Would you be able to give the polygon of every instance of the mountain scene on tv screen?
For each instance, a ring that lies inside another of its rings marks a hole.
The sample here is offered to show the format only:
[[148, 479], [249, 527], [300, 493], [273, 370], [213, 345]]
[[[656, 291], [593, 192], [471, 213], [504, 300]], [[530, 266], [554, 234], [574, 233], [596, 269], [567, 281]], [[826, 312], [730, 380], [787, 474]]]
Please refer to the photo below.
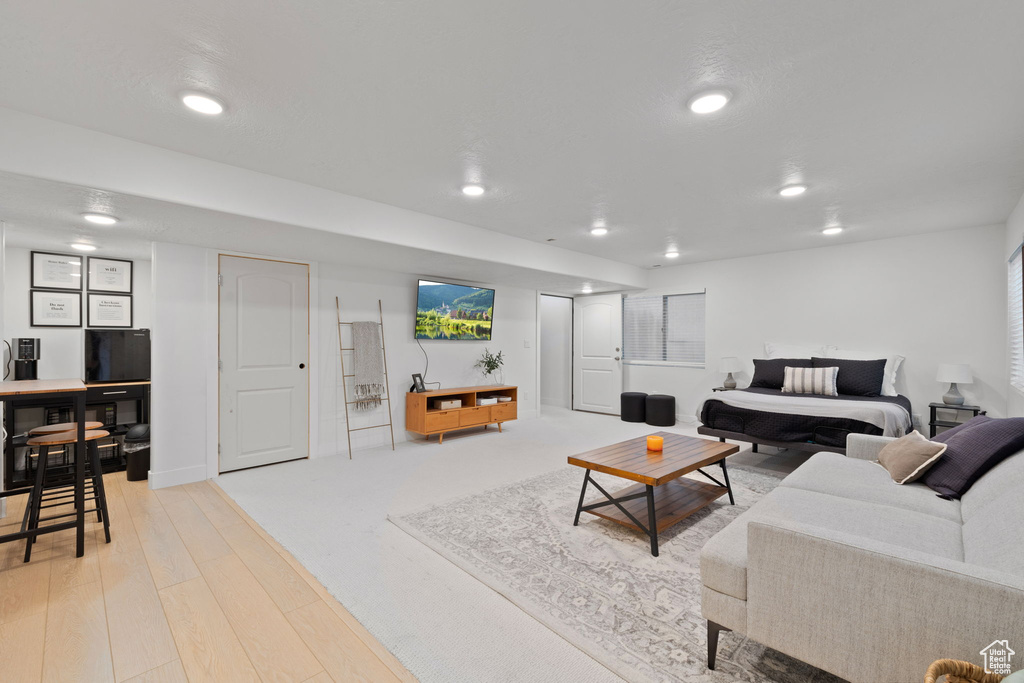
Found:
[[421, 339], [474, 340], [490, 340], [494, 294], [493, 290], [458, 285], [421, 282], [419, 287], [415, 337]]

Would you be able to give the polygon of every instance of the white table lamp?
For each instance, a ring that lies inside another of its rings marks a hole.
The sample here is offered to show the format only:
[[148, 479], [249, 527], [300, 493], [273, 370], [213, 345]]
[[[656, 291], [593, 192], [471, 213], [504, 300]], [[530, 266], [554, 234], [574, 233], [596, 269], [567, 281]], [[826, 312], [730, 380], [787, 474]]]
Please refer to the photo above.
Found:
[[737, 385], [732, 373], [742, 371], [745, 367], [738, 357], [722, 357], [720, 364], [720, 372], [727, 373], [727, 377], [723, 383], [723, 388], [728, 389], [735, 389]]
[[971, 384], [973, 381], [973, 375], [970, 366], [966, 364], [940, 364], [938, 368], [937, 377], [937, 381], [950, 383], [949, 389], [943, 397], [943, 401], [948, 405], [964, 405], [964, 398], [960, 393], [957, 386], [959, 384]]

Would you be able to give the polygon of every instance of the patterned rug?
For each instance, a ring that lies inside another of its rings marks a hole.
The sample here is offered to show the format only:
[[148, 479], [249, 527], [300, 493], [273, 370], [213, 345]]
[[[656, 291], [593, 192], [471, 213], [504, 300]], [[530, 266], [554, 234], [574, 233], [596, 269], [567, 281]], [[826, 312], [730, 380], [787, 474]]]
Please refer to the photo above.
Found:
[[[700, 614], [699, 550], [707, 540], [780, 482], [774, 477], [738, 468], [729, 468], [737, 504], [731, 507], [726, 496], [659, 535], [660, 558], [651, 557], [648, 539], [638, 532], [584, 513], [577, 528], [571, 525], [583, 477], [583, 470], [568, 465], [565, 469], [391, 519], [393, 523], [492, 588], [627, 681], [659, 683], [669, 681], [718, 683], [731, 682], [834, 683], [840, 679], [736, 634], [722, 632], [716, 672], [706, 669], [706, 625]], [[598, 473], [595, 478], [611, 492], [630, 483]]]

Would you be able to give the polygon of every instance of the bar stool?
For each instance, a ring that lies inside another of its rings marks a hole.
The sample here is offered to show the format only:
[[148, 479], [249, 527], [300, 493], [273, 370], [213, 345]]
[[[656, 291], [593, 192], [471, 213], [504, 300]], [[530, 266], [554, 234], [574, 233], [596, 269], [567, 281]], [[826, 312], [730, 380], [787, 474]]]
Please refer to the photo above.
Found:
[[[77, 431], [66, 431], [60, 433], [40, 435], [28, 440], [27, 445], [39, 447], [39, 454], [35, 480], [26, 509], [22, 525], [22, 530], [35, 529], [42, 522], [75, 515], [77, 511], [41, 518], [42, 509], [64, 506], [68, 504], [66, 499], [74, 497], [74, 481], [70, 485], [63, 482], [47, 487], [46, 480], [50, 446], [66, 446], [77, 444]], [[109, 432], [102, 430], [87, 430], [85, 434], [88, 454], [87, 465], [91, 470], [91, 491], [86, 490], [93, 495], [84, 497], [84, 501], [96, 501], [96, 507], [85, 512], [97, 512], [97, 521], [103, 521], [106, 542], [110, 543], [109, 518], [97, 444], [98, 440], [109, 436]], [[25, 562], [30, 560], [33, 538], [28, 538], [26, 543]]]
[[[28, 437], [33, 437], [59, 433], [64, 432], [72, 432], [77, 430], [77, 423], [71, 422], [60, 423], [40, 426], [27, 431]], [[86, 430], [102, 429], [103, 423], [95, 421], [88, 421], [86, 424]], [[32, 470], [30, 461], [31, 451], [26, 457], [26, 470], [30, 475]]]

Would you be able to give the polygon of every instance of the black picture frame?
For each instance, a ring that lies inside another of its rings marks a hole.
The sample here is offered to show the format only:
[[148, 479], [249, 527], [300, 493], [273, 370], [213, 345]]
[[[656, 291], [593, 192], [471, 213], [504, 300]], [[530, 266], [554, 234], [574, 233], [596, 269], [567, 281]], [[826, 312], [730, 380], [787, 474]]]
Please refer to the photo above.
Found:
[[426, 392], [426, 388], [421, 374], [417, 373], [412, 374], [413, 385], [412, 390], [417, 393], [422, 393]]
[[[94, 256], [90, 256], [87, 260], [87, 264], [84, 271], [87, 279], [86, 287], [87, 291], [117, 294], [133, 294], [134, 272], [134, 261], [125, 259], [117, 259]], [[103, 262], [107, 262], [128, 264], [127, 283], [127, 289], [107, 289], [94, 283], [93, 264], [99, 265]]]
[[[82, 291], [85, 274], [85, 260], [82, 255], [53, 252], [30, 251], [30, 288], [34, 290], [41, 289], [60, 291]], [[71, 285], [65, 286], [52, 280], [48, 281], [37, 277], [37, 267], [38, 257], [59, 257], [63, 259], [78, 259], [79, 271], [77, 277], [71, 276]]]
[[[97, 329], [132, 329], [134, 320], [134, 305], [133, 296], [129, 294], [107, 293], [99, 293], [89, 292], [87, 295], [87, 327]], [[128, 308], [128, 315], [127, 324], [99, 324], [100, 321], [93, 321], [93, 314], [92, 305], [94, 298], [123, 299], [127, 300]]]
[[[37, 328], [82, 328], [82, 293], [78, 291], [52, 290], [34, 290], [29, 291], [29, 309], [30, 327]], [[71, 313], [77, 313], [77, 319], [67, 323], [49, 324], [37, 322], [38, 318], [38, 307], [45, 305], [46, 296], [53, 297], [68, 297], [72, 300], [74, 309]]]

